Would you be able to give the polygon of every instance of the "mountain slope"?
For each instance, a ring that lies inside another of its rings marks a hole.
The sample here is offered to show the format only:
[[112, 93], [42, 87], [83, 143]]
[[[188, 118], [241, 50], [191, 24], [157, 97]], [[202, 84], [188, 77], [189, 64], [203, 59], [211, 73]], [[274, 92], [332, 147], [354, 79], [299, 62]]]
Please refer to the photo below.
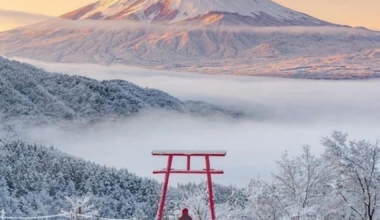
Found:
[[226, 115], [237, 117], [242, 115], [240, 113], [229, 111], [222, 108], [205, 103], [191, 102], [183, 102], [163, 92], [153, 89], [144, 89], [133, 84], [122, 80], [98, 81], [83, 77], [71, 76], [66, 75], [49, 73], [29, 65], [0, 58], [0, 117], [2, 121], [15, 121], [30, 120], [39, 122], [43, 122], [61, 120], [80, 120], [78, 121], [99, 120], [109, 118], [120, 118], [134, 115], [142, 111], [155, 110], [173, 111], [173, 112], [206, 116], [215, 114]]
[[[70, 206], [65, 197], [74, 199], [84, 196], [91, 196], [91, 203], [99, 209], [102, 216], [112, 218], [124, 218], [128, 219], [133, 217], [146, 220], [154, 218], [156, 213], [160, 190], [160, 184], [153, 180], [139, 177], [130, 173], [126, 169], [119, 170], [98, 165], [69, 155], [54, 149], [36, 145], [27, 144], [21, 141], [0, 140], [0, 205], [8, 216], [39, 216], [59, 214], [63, 211], [72, 211]], [[140, 218], [143, 212], [148, 218]]]
[[[67, 197], [76, 202], [82, 202], [84, 214], [89, 215], [89, 205], [93, 211], [99, 210], [99, 217], [105, 218], [151, 220], [155, 218], [161, 191], [161, 184], [151, 179], [139, 177], [125, 169], [117, 169], [99, 165], [67, 154], [50, 147], [49, 148], [35, 144], [28, 144], [22, 141], [14, 140], [0, 140], [0, 206], [7, 216], [28, 217], [55, 215], [65, 212], [72, 212], [77, 209], [70, 204]], [[187, 195], [197, 192], [204, 196], [205, 182], [201, 184], [190, 183], [176, 187], [171, 187], [167, 196], [167, 206], [165, 212], [166, 218], [174, 214], [175, 218], [179, 217], [177, 212], [183, 208], [182, 204]], [[234, 187], [226, 187], [214, 183], [215, 201], [217, 208], [230, 208], [230, 195], [243, 191]], [[83, 197], [89, 197], [89, 204], [83, 204]]]
[[245, 20], [245, 24], [258, 25], [328, 25], [328, 23], [311, 17], [307, 15], [292, 10], [279, 5], [269, 0], [237, 0], [233, 1], [223, 0], [203, 0], [201, 1], [187, 0], [102, 0], [95, 3], [64, 15], [61, 17], [76, 20], [88, 19], [99, 20], [132, 20], [141, 22], [168, 23], [188, 22], [194, 20], [198, 20], [213, 17], [217, 15], [218, 19], [228, 19], [234, 17], [239, 17], [243, 25]]
[[75, 63], [124, 64], [156, 69], [214, 74], [224, 74], [290, 77], [318, 79], [344, 79], [380, 77], [380, 56], [376, 55], [380, 49], [380, 33], [372, 31], [334, 25], [285, 8], [269, 0], [239, 0], [235, 1], [217, 0], [194, 1], [183, 0], [108, 0], [98, 2], [55, 19], [2, 33], [0, 33], [0, 53], [10, 57], [14, 56], [53, 62]]

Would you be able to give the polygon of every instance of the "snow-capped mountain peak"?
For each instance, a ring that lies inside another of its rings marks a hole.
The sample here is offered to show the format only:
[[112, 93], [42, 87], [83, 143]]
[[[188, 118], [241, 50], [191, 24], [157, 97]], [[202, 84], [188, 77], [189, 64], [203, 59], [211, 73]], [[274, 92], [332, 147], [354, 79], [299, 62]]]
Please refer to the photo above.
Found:
[[[67, 19], [55, 19], [5, 32], [0, 33], [0, 53], [10, 57], [22, 57], [52, 62], [109, 64], [113, 63], [137, 66], [146, 68], [215, 74], [224, 74], [320, 78], [379, 77], [379, 50], [380, 40], [379, 33], [366, 30], [362, 30], [331, 24], [281, 6], [269, 0], [114, 0], [102, 0], [62, 16]], [[143, 23], [126, 22], [131, 20]], [[76, 21], [89, 19], [93, 21]]]
[[77, 20], [83, 19], [104, 20], [130, 20], [148, 22], [157, 22], [172, 23], [188, 21], [206, 17], [210, 15], [216, 14], [224, 16], [233, 16], [246, 21], [241, 23], [252, 24], [257, 23], [261, 25], [254, 26], [273, 25], [281, 25], [281, 23], [289, 25], [322, 25], [327, 23], [298, 12], [292, 10], [282, 6], [269, 0], [175, 0], [102, 0], [75, 11], [62, 16], [62, 17]]

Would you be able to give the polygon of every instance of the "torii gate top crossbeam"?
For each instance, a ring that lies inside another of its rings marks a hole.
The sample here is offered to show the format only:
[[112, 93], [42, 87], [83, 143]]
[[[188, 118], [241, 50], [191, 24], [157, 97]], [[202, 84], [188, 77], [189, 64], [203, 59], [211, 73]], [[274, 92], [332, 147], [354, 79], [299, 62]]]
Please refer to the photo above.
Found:
[[208, 151], [200, 150], [196, 151], [180, 150], [154, 150], [156, 151], [152, 151], [152, 155], [155, 156], [198, 156], [202, 157], [206, 156], [215, 157], [222, 157], [226, 156], [226, 151]]

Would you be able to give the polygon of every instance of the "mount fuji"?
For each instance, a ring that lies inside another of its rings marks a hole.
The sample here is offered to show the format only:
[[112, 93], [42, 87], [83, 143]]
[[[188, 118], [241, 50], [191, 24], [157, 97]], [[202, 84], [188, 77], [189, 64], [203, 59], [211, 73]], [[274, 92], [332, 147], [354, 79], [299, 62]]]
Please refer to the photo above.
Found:
[[320, 79], [344, 79], [380, 77], [380, 33], [362, 28], [354, 28], [333, 24], [284, 7], [269, 0], [140, 0], [101, 0], [55, 19], [0, 33], [0, 54], [10, 57], [21, 57], [35, 59], [49, 62], [119, 64], [138, 66], [146, 68], [212, 74], [225, 74], [288, 77]]
[[218, 25], [223, 24], [240, 24], [256, 26], [295, 25], [328, 25], [328, 23], [283, 7], [269, 0], [235, 0], [233, 1], [223, 0], [130, 0], [102, 0], [65, 15], [61, 17], [76, 20], [88, 19], [97, 20], [132, 20], [140, 22], [172, 24], [177, 23], [201, 24], [208, 25], [214, 24]]

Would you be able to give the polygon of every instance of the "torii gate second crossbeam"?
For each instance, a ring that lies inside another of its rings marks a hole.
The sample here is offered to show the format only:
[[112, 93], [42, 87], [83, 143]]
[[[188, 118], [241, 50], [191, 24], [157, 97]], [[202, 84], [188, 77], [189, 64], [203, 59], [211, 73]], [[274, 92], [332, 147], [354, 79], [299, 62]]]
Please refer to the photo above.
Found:
[[[167, 156], [168, 158], [167, 168], [162, 170], [154, 171], [153, 170], [153, 174], [165, 174], [165, 178], [161, 197], [157, 216], [157, 220], [162, 220], [167, 192], [169, 181], [170, 174], [206, 174], [207, 178], [209, 198], [210, 209], [211, 213], [211, 219], [214, 220], [216, 219], [215, 213], [214, 200], [213, 196], [214, 196], [211, 174], [224, 174], [224, 170], [217, 170], [211, 169], [210, 161], [210, 157], [222, 157], [226, 156], [226, 151], [190, 151], [172, 150], [170, 151], [153, 151], [152, 154], [154, 156]], [[202, 170], [191, 170], [191, 157], [205, 157], [206, 168]], [[172, 169], [172, 165], [173, 157], [187, 157], [187, 166], [185, 170], [180, 170]]]

